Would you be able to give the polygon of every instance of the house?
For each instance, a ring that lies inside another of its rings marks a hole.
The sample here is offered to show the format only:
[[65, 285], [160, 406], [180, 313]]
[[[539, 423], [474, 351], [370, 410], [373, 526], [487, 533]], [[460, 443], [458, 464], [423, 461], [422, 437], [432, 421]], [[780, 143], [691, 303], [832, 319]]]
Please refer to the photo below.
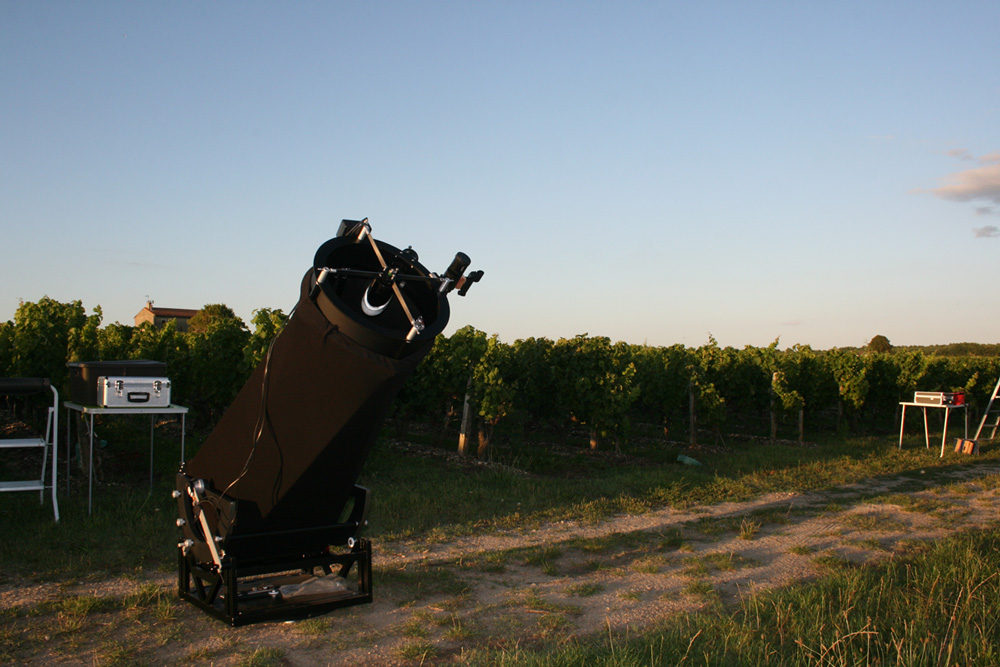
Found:
[[140, 326], [141, 324], [149, 322], [158, 327], [171, 320], [176, 321], [176, 325], [177, 331], [187, 331], [189, 321], [199, 310], [172, 308], [153, 307], [153, 301], [147, 301], [145, 307], [135, 316], [134, 321], [135, 326]]

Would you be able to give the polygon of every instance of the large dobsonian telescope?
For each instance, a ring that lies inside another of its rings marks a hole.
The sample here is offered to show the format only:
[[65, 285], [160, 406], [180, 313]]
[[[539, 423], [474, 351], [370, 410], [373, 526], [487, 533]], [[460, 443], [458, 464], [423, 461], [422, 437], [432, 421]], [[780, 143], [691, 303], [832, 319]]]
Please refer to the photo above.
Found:
[[299, 300], [266, 355], [194, 457], [181, 466], [175, 491], [183, 540], [178, 545], [180, 597], [234, 626], [266, 620], [301, 618], [372, 600], [370, 541], [361, 537], [369, 506], [369, 490], [355, 484], [387, 412], [399, 389], [449, 321], [448, 293], [463, 295], [482, 277], [482, 270], [465, 274], [470, 258], [459, 252], [442, 276], [428, 271], [411, 248], [401, 250], [373, 238], [368, 220], [342, 222], [336, 237], [322, 244], [302, 281]]

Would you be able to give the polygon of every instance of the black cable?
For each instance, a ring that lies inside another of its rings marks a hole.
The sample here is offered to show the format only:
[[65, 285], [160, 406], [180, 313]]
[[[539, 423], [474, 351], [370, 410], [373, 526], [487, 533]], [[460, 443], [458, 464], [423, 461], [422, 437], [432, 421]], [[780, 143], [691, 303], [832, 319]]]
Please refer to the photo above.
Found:
[[236, 484], [248, 473], [265, 426], [266, 425], [273, 438], [278, 440], [271, 424], [267, 408], [270, 362], [274, 346], [278, 339], [293, 316], [297, 308], [297, 304], [291, 310], [287, 319], [271, 341], [265, 357], [263, 377], [262, 381], [261, 400], [259, 415], [254, 427], [255, 432], [247, 459], [240, 474], [228, 485], [221, 495], [226, 495], [231, 489]]

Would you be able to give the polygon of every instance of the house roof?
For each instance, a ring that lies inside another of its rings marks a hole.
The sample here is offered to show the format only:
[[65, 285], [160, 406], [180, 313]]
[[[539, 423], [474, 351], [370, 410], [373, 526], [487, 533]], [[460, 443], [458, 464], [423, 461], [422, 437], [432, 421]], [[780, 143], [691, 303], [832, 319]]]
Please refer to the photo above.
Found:
[[170, 317], [185, 317], [189, 318], [194, 316], [199, 310], [172, 308], [166, 308], [154, 307], [150, 309], [155, 315]]
[[135, 316], [138, 317], [145, 312], [151, 312], [154, 316], [180, 318], [191, 318], [199, 311], [197, 310], [176, 308], [154, 307], [151, 302], [147, 302], [146, 306]]

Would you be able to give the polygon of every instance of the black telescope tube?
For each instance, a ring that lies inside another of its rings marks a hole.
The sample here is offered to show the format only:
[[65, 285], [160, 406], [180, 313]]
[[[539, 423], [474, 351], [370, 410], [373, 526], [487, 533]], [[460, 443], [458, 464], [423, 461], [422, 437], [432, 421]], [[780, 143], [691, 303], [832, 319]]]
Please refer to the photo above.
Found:
[[[320, 553], [331, 544], [331, 535], [315, 528], [336, 524], [348, 510], [359, 474], [395, 396], [447, 323], [449, 312], [446, 299], [433, 281], [412, 280], [398, 286], [406, 306], [405, 310], [394, 295], [383, 312], [373, 318], [362, 311], [361, 299], [372, 278], [331, 273], [317, 286], [321, 267], [377, 272], [381, 269], [368, 240], [349, 236], [330, 239], [317, 252], [313, 268], [304, 274], [294, 312], [272, 344], [266, 360], [259, 365], [194, 457], [181, 468], [180, 485], [202, 479], [209, 490], [235, 502], [235, 516], [226, 522], [221, 546], [228, 556], [244, 562], [296, 553]], [[405, 264], [407, 272], [428, 277], [429, 271], [393, 246], [375, 241], [387, 263]], [[407, 342], [412, 323], [405, 312], [426, 322], [423, 330]]]

